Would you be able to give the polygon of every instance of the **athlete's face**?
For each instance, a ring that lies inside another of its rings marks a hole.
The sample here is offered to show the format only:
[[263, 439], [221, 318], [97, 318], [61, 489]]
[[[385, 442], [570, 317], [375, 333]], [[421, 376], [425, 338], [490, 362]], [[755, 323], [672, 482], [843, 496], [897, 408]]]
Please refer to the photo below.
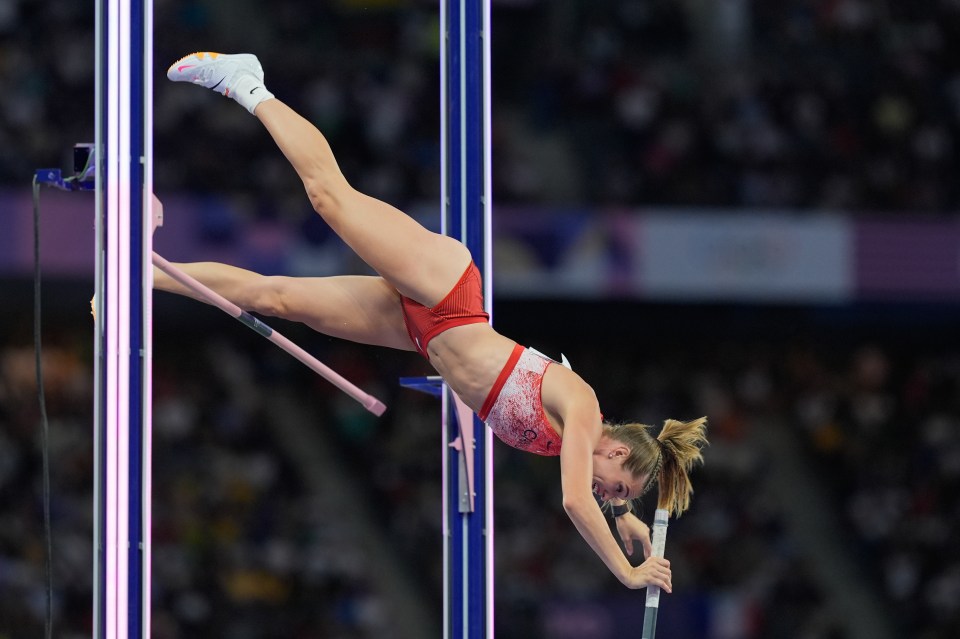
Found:
[[630, 450], [624, 447], [620, 446], [612, 449], [601, 448], [594, 452], [593, 459], [592, 491], [604, 501], [612, 499], [631, 499], [639, 496], [641, 488], [644, 484], [642, 477], [636, 477], [623, 468], [623, 462]]

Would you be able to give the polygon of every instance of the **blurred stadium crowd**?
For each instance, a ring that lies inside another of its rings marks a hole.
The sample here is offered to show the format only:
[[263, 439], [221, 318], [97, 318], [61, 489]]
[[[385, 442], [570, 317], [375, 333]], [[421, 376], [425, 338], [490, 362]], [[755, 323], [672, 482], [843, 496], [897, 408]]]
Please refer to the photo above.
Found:
[[[881, 601], [891, 628], [929, 639], [955, 636], [960, 627], [960, 560], [952, 546], [959, 531], [956, 483], [960, 475], [959, 358], [921, 350], [899, 351], [872, 345], [793, 343], [758, 338], [738, 343], [695, 338], [686, 350], [672, 333], [658, 346], [637, 349], [573, 344], [565, 350], [579, 371], [597, 386], [606, 415], [659, 423], [664, 416], [711, 415], [711, 443], [704, 468], [695, 474], [694, 507], [672, 525], [668, 544], [678, 589], [665, 605], [662, 622], [674, 637], [770, 637], [829, 638], [851, 636], [843, 616], [859, 614], [830, 604], [830, 572], [818, 574], [817, 545], [803, 542], [785, 504], [798, 496], [770, 485], [775, 466], [789, 462], [764, 444], [764, 431], [784, 432], [826, 507], [803, 515], [840, 532], [838, 542], [862, 576], [858, 586]], [[382, 572], [340, 508], [308, 486], [307, 474], [278, 433], [271, 396], [291, 392], [310, 417], [294, 425], [328, 439], [347, 471], [327, 469], [326, 486], [373, 512], [368, 524], [411, 577], [418, 597], [431, 615], [438, 615], [441, 597], [439, 409], [434, 398], [391, 387], [407, 356], [357, 357], [355, 346], [319, 339], [307, 348], [386, 399], [391, 411], [378, 421], [267, 344], [233, 330], [210, 340], [216, 321], [183, 333], [160, 322], [155, 372], [154, 533], [154, 637], [418, 637], [416, 630], [397, 626]], [[636, 598], [614, 580], [578, 536], [561, 509], [556, 460], [521, 454], [496, 444], [497, 637], [606, 638], [635, 619]], [[88, 637], [91, 594], [92, 479], [90, 357], [85, 328], [62, 328], [48, 334], [45, 361], [51, 437], [57, 637]], [[0, 531], [0, 637], [36, 636], [41, 630], [43, 602], [38, 415], [31, 351], [15, 330], [0, 349], [0, 509], [5, 523]], [[649, 499], [640, 509], [648, 520], [654, 505]]]
[[[515, 0], [494, 3], [494, 146], [497, 202], [645, 205], [692, 205], [932, 212], [952, 211], [960, 197], [955, 185], [960, 127], [959, 6], [950, 0], [886, 3], [863, 0], [793, 0], [771, 3], [731, 0], [715, 3], [638, 0], [604, 3]], [[271, 1], [269, 13], [252, 0], [157, 0], [154, 90], [157, 188], [225, 191], [256, 186], [274, 212], [302, 214], [302, 207], [285, 208], [290, 195], [299, 195], [295, 176], [242, 110], [209, 106], [217, 97], [168, 85], [163, 74], [168, 63], [197, 48], [254, 51], [261, 57], [270, 89], [308, 116], [329, 136], [348, 176], [360, 188], [397, 204], [438, 195], [438, 76], [436, 3], [431, 0], [308, 3], [297, 0]], [[93, 139], [93, 4], [61, 0], [11, 1], [0, 10], [0, 77], [6, 90], [0, 121], [0, 184], [23, 184], [35, 167], [55, 164], [72, 142]]]
[[[372, 569], [323, 496], [312, 493], [273, 436], [265, 396], [256, 391], [256, 375], [270, 377], [269, 367], [253, 368], [250, 356], [231, 344], [210, 340], [202, 348], [165, 348], [154, 369], [153, 600], [152, 637], [285, 637], [306, 639], [389, 636]], [[66, 638], [90, 637], [92, 625], [93, 523], [92, 358], [86, 329], [48, 332], [44, 359], [47, 406], [50, 416], [55, 636]], [[33, 351], [25, 342], [5, 343], [0, 351], [0, 504], [3, 524], [0, 533], [0, 638], [42, 637], [45, 611], [44, 542], [41, 518], [40, 419], [34, 379]]]
[[[696, 1], [636, 0], [608, 3], [515, 1], [494, 3], [494, 110], [495, 200], [503, 203], [716, 206], [945, 214], [956, 209], [960, 99], [957, 50], [960, 4], [949, 0], [877, 3], [860, 0], [727, 1], [713, 14]], [[834, 605], [811, 548], [800, 542], [784, 502], [792, 498], [769, 487], [776, 465], [764, 432], [784, 432], [841, 535], [837, 540], [861, 575], [860, 588], [878, 598], [892, 629], [923, 639], [960, 637], [960, 405], [960, 352], [950, 340], [941, 348], [910, 349], [880, 342], [765, 339], [763, 329], [736, 343], [674, 335], [642, 346], [562, 343], [574, 366], [600, 390], [605, 414], [651, 422], [709, 414], [711, 443], [690, 512], [671, 527], [669, 547], [677, 588], [661, 619], [668, 624], [672, 610], [676, 637], [833, 639], [847, 636], [846, 612]], [[256, 342], [164, 341], [155, 367], [154, 637], [409, 637], [392, 620], [379, 573], [335, 508], [316, 494], [271, 424], [270, 394], [280, 385], [298, 392], [313, 418], [307, 427], [324, 433], [357, 474], [336, 478], [375, 508], [375, 526], [413, 576], [428, 611], [438, 615], [440, 600], [438, 407], [410, 391], [389, 391], [389, 416], [378, 424], [338, 402], [307, 374], [286, 368]], [[298, 179], [242, 109], [212, 103], [219, 97], [164, 84], [166, 62], [199, 48], [257, 51], [264, 63], [269, 87], [325, 130], [357, 187], [401, 205], [438, 196], [437, 23], [433, 1], [388, 3], [272, 1], [268, 12], [251, 0], [156, 0], [156, 183], [163, 191], [242, 191], [255, 184], [260, 216], [309, 219]], [[561, 509], [555, 461], [534, 458], [497, 447], [497, 636], [596, 639], [622, 635], [622, 609], [634, 605], [580, 540]], [[0, 186], [24, 187], [36, 167], [67, 162], [68, 145], [93, 138], [93, 4], [62, 0], [15, 0], [0, 4]], [[57, 637], [89, 637], [92, 563], [91, 349], [85, 316], [45, 336], [46, 388], [51, 427]], [[40, 635], [43, 616], [41, 496], [33, 354], [22, 322], [1, 333], [0, 372], [0, 639]], [[320, 341], [313, 345], [359, 378], [393, 388], [395, 368], [352, 356], [355, 347]], [[369, 468], [357, 451], [378, 450]]]

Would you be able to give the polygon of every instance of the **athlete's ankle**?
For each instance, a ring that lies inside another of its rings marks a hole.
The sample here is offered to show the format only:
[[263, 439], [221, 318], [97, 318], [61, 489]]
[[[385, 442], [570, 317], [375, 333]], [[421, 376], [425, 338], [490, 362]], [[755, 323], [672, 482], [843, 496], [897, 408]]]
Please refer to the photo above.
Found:
[[264, 101], [276, 97], [265, 86], [263, 81], [251, 73], [244, 73], [231, 82], [230, 89], [224, 94], [233, 99], [247, 109], [251, 114], [255, 114], [256, 107]]
[[263, 111], [258, 111], [262, 105], [267, 103], [272, 100], [276, 100], [275, 96], [272, 95], [256, 104], [250, 112], [255, 116], [259, 118]]

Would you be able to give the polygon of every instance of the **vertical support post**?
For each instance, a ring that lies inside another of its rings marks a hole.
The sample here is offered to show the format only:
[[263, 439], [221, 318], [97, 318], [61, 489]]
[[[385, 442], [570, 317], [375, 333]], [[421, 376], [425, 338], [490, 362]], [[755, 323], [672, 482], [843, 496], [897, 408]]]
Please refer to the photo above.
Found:
[[150, 636], [151, 392], [151, 327], [152, 271], [149, 260], [152, 250], [152, 112], [152, 0], [98, 0], [96, 15], [96, 280], [95, 366], [96, 388], [94, 399], [95, 434], [94, 635], [97, 639], [146, 638]]
[[[492, 314], [490, 106], [490, 0], [441, 0], [441, 144], [443, 232], [462, 241], [470, 250], [483, 276], [486, 310]], [[444, 555], [445, 577], [444, 615], [445, 638], [479, 639], [493, 637], [493, 541], [492, 434], [475, 415], [472, 441], [463, 441], [462, 452], [447, 446], [459, 435], [448, 427], [457, 423], [456, 404], [444, 390]], [[470, 484], [461, 478], [469, 476], [464, 455], [472, 456], [474, 481]], [[473, 491], [474, 509], [468, 509], [469, 499], [461, 500], [464, 491]]]

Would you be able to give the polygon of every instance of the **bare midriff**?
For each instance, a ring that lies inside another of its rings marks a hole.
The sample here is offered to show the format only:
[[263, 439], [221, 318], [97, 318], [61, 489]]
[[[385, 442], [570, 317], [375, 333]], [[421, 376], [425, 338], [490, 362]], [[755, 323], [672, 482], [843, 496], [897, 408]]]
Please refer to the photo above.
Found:
[[499, 334], [486, 323], [466, 325], [452, 328], [436, 336], [430, 341], [428, 349], [430, 362], [451, 388], [472, 410], [477, 411], [481, 408], [490, 390], [507, 361], [516, 342]]

